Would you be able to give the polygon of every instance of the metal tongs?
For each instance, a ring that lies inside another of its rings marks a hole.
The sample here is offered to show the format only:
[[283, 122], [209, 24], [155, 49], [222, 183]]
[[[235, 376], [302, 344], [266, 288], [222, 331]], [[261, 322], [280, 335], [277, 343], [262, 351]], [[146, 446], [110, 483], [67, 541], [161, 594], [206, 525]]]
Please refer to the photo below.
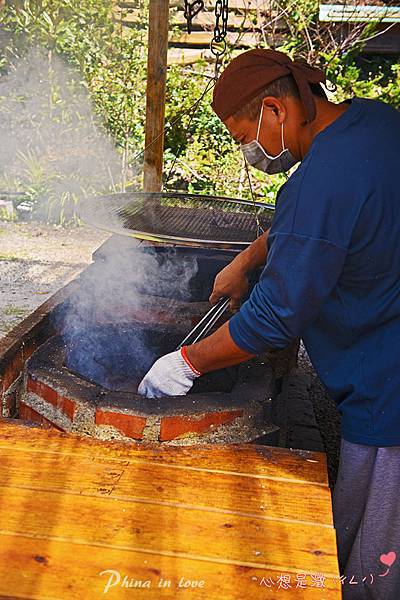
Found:
[[206, 336], [206, 335], [226, 310], [230, 301], [230, 297], [223, 297], [213, 306], [211, 308], [199, 322], [189, 333], [177, 347], [176, 350], [181, 349], [185, 345], [193, 344]]

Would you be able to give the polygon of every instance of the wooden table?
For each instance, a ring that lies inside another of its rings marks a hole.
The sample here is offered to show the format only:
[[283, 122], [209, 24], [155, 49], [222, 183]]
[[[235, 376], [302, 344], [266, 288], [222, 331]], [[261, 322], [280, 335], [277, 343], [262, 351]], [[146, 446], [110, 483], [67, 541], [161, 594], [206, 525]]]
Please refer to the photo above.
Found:
[[148, 599], [242, 600], [264, 598], [327, 599], [341, 598], [335, 538], [324, 454], [254, 445], [204, 445], [181, 447], [126, 444], [122, 442], [105, 442], [25, 425], [14, 421], [0, 420], [0, 598], [85, 599], [98, 597]]

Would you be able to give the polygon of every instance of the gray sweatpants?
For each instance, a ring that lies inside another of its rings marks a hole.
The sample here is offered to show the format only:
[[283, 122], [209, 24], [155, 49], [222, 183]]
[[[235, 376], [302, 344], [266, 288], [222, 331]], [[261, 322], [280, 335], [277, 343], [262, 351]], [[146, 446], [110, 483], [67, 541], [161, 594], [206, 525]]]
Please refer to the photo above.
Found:
[[342, 588], [344, 600], [400, 600], [400, 446], [380, 447], [353, 444], [342, 439], [338, 475], [333, 494], [333, 509], [338, 547], [339, 564], [343, 582]]

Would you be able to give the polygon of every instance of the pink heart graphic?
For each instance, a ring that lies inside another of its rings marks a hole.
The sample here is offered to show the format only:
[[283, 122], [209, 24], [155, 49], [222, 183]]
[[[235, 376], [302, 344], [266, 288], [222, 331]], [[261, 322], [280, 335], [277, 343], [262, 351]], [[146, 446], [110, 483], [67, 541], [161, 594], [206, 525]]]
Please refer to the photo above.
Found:
[[380, 561], [384, 564], [389, 567], [395, 562], [397, 556], [395, 552], [393, 551], [391, 551], [386, 554], [382, 554], [380, 557]]

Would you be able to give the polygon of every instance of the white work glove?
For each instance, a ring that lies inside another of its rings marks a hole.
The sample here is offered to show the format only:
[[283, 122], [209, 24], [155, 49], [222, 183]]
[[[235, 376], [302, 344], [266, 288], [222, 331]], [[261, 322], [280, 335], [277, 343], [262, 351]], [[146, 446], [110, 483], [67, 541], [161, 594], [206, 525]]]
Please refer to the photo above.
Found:
[[163, 356], [156, 361], [142, 380], [138, 388], [138, 393], [149, 398], [155, 398], [165, 396], [174, 396], [185, 395], [191, 388], [195, 379], [202, 375], [199, 371], [195, 369], [188, 359], [186, 353], [186, 348], [185, 346], [179, 350], [170, 353]]

